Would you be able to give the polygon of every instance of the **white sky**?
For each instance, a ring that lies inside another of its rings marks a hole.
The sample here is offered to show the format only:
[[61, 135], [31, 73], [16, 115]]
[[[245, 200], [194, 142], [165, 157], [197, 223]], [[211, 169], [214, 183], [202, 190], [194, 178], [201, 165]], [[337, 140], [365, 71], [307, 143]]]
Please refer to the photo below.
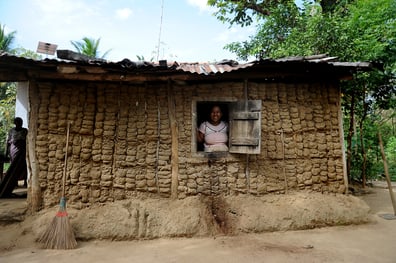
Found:
[[[22, 47], [36, 52], [39, 41], [57, 44], [59, 49], [75, 50], [69, 41], [80, 41], [84, 37], [96, 39], [101, 38], [99, 49], [101, 54], [111, 49], [106, 58], [111, 61], [119, 61], [125, 58], [136, 61], [136, 55], [143, 56], [147, 61], [152, 57], [157, 58], [156, 54], [160, 28], [162, 0], [0, 0], [0, 23], [6, 26], [6, 32], [17, 31], [14, 47]], [[218, 61], [224, 59], [236, 59], [235, 55], [223, 49], [224, 45], [231, 42], [245, 40], [254, 33], [254, 29], [237, 27], [229, 28], [229, 24], [223, 24], [212, 15], [214, 10], [206, 6], [206, 0], [164, 0], [160, 53], [159, 59], [174, 60], [180, 62], [195, 62]]]

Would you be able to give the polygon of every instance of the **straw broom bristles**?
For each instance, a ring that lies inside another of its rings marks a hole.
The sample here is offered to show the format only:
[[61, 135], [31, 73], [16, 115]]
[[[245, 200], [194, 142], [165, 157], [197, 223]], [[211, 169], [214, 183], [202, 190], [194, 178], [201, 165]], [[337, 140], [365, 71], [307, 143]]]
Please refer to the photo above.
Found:
[[51, 249], [71, 249], [76, 248], [77, 244], [74, 233], [67, 214], [65, 206], [66, 204], [65, 197], [62, 197], [60, 203], [60, 208], [56, 215], [53, 219], [51, 223], [38, 239], [38, 242], [42, 243], [44, 248]]
[[46, 230], [42, 234], [37, 241], [43, 244], [43, 248], [54, 249], [71, 249], [76, 248], [77, 244], [72, 227], [70, 224], [67, 212], [66, 211], [65, 185], [66, 179], [67, 162], [68, 144], [69, 138], [70, 122], [67, 125], [66, 148], [63, 176], [62, 185], [62, 196], [60, 200], [60, 206], [58, 211], [51, 223]]

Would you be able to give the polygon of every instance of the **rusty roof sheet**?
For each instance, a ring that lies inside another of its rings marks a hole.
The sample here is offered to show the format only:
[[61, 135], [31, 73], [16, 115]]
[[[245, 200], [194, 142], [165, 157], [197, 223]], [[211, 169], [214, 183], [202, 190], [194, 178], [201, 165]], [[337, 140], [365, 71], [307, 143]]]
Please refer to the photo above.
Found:
[[239, 64], [238, 62], [231, 60], [223, 60], [223, 61], [215, 63], [179, 63], [176, 69], [191, 73], [207, 75], [214, 74], [221, 74], [226, 72], [230, 72], [234, 70], [238, 70], [242, 68], [246, 68], [251, 66], [255, 64], [253, 63], [247, 63]]
[[233, 60], [224, 60], [217, 62], [203, 62], [205, 63], [197, 62], [193, 63], [185, 62], [181, 63], [174, 61], [167, 61], [165, 60], [157, 62], [137, 61], [132, 61], [128, 59], [124, 59], [118, 62], [114, 62], [102, 60], [87, 60], [81, 61], [60, 59], [56, 58], [51, 59], [37, 60], [16, 56], [1, 51], [0, 56], [0, 60], [16, 64], [20, 64], [22, 63], [27, 66], [32, 65], [55, 66], [53, 65], [85, 66], [102, 67], [100, 68], [116, 71], [120, 70], [130, 72], [134, 71], [143, 72], [158, 72], [181, 71], [193, 74], [208, 75], [221, 74], [254, 66], [255, 65], [266, 65], [294, 63], [315, 63], [332, 65], [337, 67], [364, 68], [370, 68], [372, 63], [366, 62], [341, 62], [337, 61], [337, 57], [330, 57], [324, 54], [309, 56], [302, 56], [288, 57], [277, 59], [267, 59], [243, 63], [239, 63]]

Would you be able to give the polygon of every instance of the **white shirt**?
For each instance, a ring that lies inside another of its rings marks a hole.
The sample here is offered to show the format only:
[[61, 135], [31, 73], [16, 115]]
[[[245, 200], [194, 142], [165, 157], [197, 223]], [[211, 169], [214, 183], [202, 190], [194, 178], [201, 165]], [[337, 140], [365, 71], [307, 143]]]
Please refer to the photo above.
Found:
[[213, 125], [209, 122], [204, 122], [200, 125], [199, 130], [200, 132], [204, 134], [204, 141], [205, 150], [209, 147], [213, 146], [222, 145], [226, 146], [228, 139], [228, 124], [222, 121], [217, 125]]

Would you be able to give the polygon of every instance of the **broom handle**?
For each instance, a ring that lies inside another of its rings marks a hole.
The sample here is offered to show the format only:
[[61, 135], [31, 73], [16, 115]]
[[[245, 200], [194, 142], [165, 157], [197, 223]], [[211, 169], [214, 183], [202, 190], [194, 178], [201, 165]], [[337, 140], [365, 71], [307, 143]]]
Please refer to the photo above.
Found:
[[69, 138], [70, 122], [69, 123], [68, 121], [67, 126], [66, 142], [65, 153], [64, 168], [62, 182], [62, 197], [65, 197], [65, 188], [66, 178], [67, 164], [68, 150]]

